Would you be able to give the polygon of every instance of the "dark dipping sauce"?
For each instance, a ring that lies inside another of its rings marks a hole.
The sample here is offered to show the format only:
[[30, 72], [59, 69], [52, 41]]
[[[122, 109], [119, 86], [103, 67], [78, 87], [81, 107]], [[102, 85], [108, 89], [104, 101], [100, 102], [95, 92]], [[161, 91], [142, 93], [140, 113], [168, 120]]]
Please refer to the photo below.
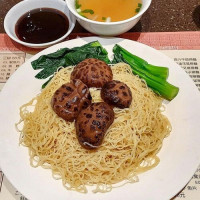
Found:
[[55, 9], [51, 8], [39, 8], [30, 11], [26, 13], [22, 16], [20, 17], [15, 26], [15, 31], [17, 36], [20, 40], [28, 43], [32, 43], [37, 44], [50, 42], [55, 40], [61, 37], [67, 33], [69, 26], [69, 21], [66, 15], [63, 13]]

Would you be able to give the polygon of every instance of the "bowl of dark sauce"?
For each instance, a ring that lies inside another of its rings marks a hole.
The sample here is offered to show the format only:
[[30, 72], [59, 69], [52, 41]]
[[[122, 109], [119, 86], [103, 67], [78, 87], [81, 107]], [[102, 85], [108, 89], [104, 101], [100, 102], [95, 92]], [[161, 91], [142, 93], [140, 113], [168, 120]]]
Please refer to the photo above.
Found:
[[66, 4], [63, 0], [26, 0], [17, 4], [13, 7], [10, 10], [7, 14], [4, 20], [4, 27], [6, 32], [10, 38], [19, 43], [26, 46], [34, 48], [44, 48], [60, 42], [66, 38], [72, 31], [75, 25], [76, 20], [69, 10]]

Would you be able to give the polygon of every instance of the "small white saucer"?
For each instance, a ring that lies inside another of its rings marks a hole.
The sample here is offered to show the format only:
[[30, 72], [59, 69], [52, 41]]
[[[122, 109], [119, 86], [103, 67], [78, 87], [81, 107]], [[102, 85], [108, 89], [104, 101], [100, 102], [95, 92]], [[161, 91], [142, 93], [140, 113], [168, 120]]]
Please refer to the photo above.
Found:
[[[65, 39], [72, 31], [75, 25], [76, 21], [75, 17], [72, 15], [67, 6], [64, 0], [24, 0], [12, 7], [7, 14], [4, 20], [4, 28], [9, 37], [15, 41], [25, 46], [31, 47], [34, 48], [45, 48], [49, 46], [53, 45]], [[20, 17], [29, 11], [38, 8], [52, 8], [56, 9], [60, 11], [66, 15], [69, 21], [69, 28], [66, 34], [60, 38], [56, 40], [46, 43], [35, 44], [31, 43], [24, 42], [20, 40], [19, 39], [16, 35], [15, 31], [15, 27], [16, 23]]]

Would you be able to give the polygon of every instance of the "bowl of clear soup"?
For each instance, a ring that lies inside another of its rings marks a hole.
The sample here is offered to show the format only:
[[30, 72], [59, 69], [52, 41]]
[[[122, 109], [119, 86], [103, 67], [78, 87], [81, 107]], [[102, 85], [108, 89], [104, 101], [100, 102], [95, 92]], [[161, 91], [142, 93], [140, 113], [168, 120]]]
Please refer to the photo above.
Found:
[[149, 7], [151, 3], [151, 0], [94, 0], [66, 0], [66, 3], [69, 9], [76, 18], [80, 25], [84, 28], [90, 32], [98, 35], [107, 36], [115, 36], [126, 32], [136, 25], [136, 24]]

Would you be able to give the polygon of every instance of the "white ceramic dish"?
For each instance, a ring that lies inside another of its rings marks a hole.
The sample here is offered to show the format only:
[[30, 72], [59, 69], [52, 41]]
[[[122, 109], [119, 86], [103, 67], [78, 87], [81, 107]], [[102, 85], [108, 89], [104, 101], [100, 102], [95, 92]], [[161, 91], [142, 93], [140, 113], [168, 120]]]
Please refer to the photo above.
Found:
[[[166, 200], [171, 198], [181, 190], [187, 183], [193, 175], [200, 162], [200, 111], [200, 94], [197, 88], [189, 76], [179, 66], [166, 56], [154, 49], [140, 43], [128, 40], [117, 38], [104, 39], [106, 38], [87, 37], [68, 41], [56, 45], [45, 50], [34, 56], [20, 67], [7, 82], [0, 94], [0, 127], [1, 131], [0, 138], [0, 166], [7, 177], [16, 188], [30, 200], [87, 200], [92, 200], [96, 199], [107, 200], [113, 199], [118, 200], [124, 199], [129, 200]], [[139, 182], [132, 184], [127, 184], [119, 188], [115, 188], [110, 192], [93, 194], [90, 187], [88, 194], [83, 194], [73, 191], [66, 190], [62, 185], [61, 180], [54, 180], [51, 175], [51, 171], [40, 167], [36, 168], [32, 168], [29, 163], [28, 149], [18, 145], [19, 135], [15, 128], [15, 124], [19, 119], [19, 107], [28, 101], [40, 92], [41, 86], [44, 81], [33, 78], [39, 71], [34, 71], [31, 66], [31, 62], [41, 55], [50, 53], [64, 47], [70, 48], [76, 46], [84, 45], [82, 44], [97, 40], [107, 49], [110, 56], [112, 56], [112, 47], [117, 43], [131, 52], [145, 59], [152, 64], [169, 67], [170, 73], [169, 78], [169, 82], [179, 87], [180, 91], [177, 97], [172, 102], [164, 102], [166, 105], [166, 113], [171, 123], [173, 128], [169, 137], [164, 140], [164, 143], [159, 155], [161, 161], [157, 167], [143, 174], [139, 175]]]
[[[4, 28], [9, 37], [15, 41], [25, 46], [31, 47], [34, 48], [44, 48], [55, 44], [62, 41], [63, 40], [71, 33], [75, 25], [76, 21], [75, 17], [70, 13], [68, 8], [66, 4], [63, 0], [25, 0], [20, 2], [10, 9], [6, 16], [4, 20]], [[66, 34], [62, 36], [62, 37], [56, 40], [46, 43], [35, 44], [31, 43], [24, 42], [18, 39], [15, 32], [15, 25], [18, 19], [24, 14], [29, 11], [38, 8], [53, 8], [58, 10], [65, 14], [68, 17], [69, 21], [69, 28]]]
[[90, 20], [86, 18], [85, 18], [78, 14], [75, 8], [75, 0], [66, 0], [66, 3], [69, 9], [73, 14], [76, 18], [80, 25], [90, 32], [98, 35], [105, 36], [115, 36], [126, 32], [136, 25], [136, 24], [149, 7], [151, 3], [151, 0], [142, 0], [142, 6], [138, 14], [137, 14], [133, 17], [126, 20], [121, 21], [117, 22], [99, 22]]

